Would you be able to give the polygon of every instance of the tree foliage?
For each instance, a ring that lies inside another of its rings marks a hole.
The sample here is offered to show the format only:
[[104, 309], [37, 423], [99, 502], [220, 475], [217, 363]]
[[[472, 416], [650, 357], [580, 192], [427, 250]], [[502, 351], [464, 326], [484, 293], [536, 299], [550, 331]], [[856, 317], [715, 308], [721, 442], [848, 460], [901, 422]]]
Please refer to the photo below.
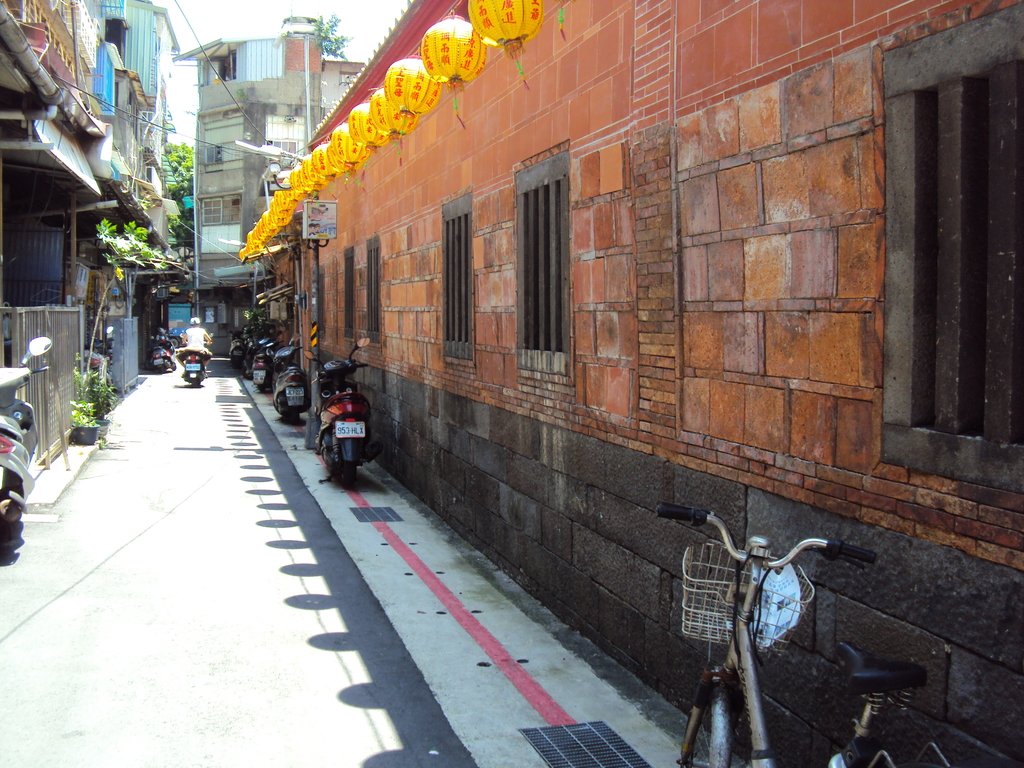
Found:
[[347, 60], [344, 48], [350, 42], [350, 38], [338, 34], [337, 30], [341, 20], [336, 14], [332, 14], [327, 21], [321, 16], [313, 21], [318, 44], [320, 48], [322, 56]]
[[133, 222], [124, 223], [119, 233], [117, 226], [104, 218], [97, 226], [97, 237], [102, 247], [101, 251], [109, 264], [114, 267], [116, 272], [120, 272], [124, 267], [140, 267], [148, 269], [164, 269], [181, 264], [176, 258], [168, 256], [148, 243], [148, 230]]
[[193, 217], [190, 209], [185, 207], [185, 197], [193, 197], [194, 155], [193, 147], [187, 144], [178, 144], [170, 143], [165, 146], [165, 168], [167, 180], [167, 191], [170, 198], [176, 202], [181, 213], [179, 217], [171, 217], [169, 224], [169, 238], [172, 249], [194, 248]]

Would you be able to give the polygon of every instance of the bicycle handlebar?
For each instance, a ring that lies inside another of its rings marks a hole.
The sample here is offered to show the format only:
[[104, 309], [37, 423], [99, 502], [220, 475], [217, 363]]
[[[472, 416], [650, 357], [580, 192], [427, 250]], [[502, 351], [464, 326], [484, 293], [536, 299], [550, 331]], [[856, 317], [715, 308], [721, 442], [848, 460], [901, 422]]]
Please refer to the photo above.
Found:
[[[813, 549], [829, 560], [841, 558], [854, 563], [874, 563], [877, 555], [874, 551], [834, 539], [809, 538], [798, 542], [784, 557], [764, 563], [767, 568], [781, 568], [793, 560], [804, 550]], [[655, 509], [656, 514], [662, 518], [689, 522], [695, 527], [710, 522], [719, 530], [721, 540], [734, 559], [745, 562], [750, 554], [735, 547], [731, 534], [723, 521], [712, 512], [697, 508], [665, 502], [659, 502]]]

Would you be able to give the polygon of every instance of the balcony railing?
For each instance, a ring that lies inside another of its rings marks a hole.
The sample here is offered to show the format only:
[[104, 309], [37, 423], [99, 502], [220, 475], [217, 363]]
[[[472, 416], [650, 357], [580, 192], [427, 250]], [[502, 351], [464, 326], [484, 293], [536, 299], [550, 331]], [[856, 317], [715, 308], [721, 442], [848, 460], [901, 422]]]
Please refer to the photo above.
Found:
[[[76, 0], [0, 0], [14, 18], [18, 20], [33, 49], [43, 62], [43, 66], [60, 79], [75, 84], [75, 74], [85, 77], [95, 67], [98, 39], [98, 29], [85, 6]], [[75, 66], [75, 38], [72, 32], [74, 18], [78, 21], [80, 67]]]

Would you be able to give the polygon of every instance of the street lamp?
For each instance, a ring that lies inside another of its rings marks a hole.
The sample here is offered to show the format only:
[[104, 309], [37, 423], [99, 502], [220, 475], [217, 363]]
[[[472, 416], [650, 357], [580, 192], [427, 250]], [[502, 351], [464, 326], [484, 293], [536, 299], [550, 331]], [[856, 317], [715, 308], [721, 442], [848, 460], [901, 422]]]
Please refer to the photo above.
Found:
[[241, 140], [235, 140], [234, 144], [245, 152], [262, 156], [271, 160], [261, 178], [264, 183], [267, 206], [267, 210], [270, 210], [270, 201], [269, 180], [274, 179], [279, 186], [286, 187], [282, 182], [284, 170], [281, 161], [285, 157], [296, 163], [302, 159], [299, 155], [286, 151], [281, 148], [271, 144], [257, 146]]

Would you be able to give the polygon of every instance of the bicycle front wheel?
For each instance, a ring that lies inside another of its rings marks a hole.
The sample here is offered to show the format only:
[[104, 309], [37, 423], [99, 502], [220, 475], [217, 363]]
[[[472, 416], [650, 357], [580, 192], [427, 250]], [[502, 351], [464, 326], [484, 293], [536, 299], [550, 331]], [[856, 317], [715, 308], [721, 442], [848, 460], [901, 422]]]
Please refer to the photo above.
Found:
[[696, 734], [689, 763], [694, 768], [730, 768], [735, 720], [733, 711], [730, 705], [728, 692], [723, 685], [715, 684], [707, 708], [703, 713], [700, 726]]

